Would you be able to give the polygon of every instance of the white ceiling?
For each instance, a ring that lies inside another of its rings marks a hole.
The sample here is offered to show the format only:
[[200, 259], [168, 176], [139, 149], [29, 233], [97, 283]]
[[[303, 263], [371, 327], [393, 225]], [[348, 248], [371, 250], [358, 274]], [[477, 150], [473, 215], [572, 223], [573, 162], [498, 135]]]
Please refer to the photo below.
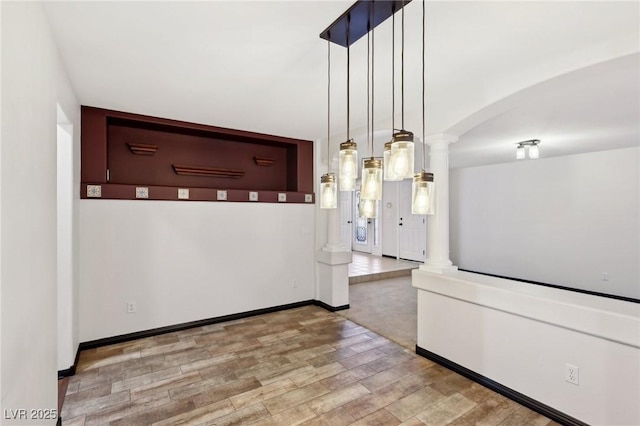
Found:
[[[81, 104], [220, 126], [313, 140], [326, 138], [327, 43], [317, 35], [353, 3], [347, 1], [73, 2], [46, 2], [44, 8], [73, 86]], [[639, 2], [587, 2], [444, 1], [427, 3], [427, 134], [451, 132], [461, 137], [452, 147], [451, 164], [455, 168], [513, 160], [516, 141], [534, 138], [542, 139], [541, 156], [561, 155], [638, 144], [640, 21]], [[406, 6], [405, 127], [421, 135], [421, 1], [414, 0]], [[391, 128], [391, 19], [376, 28], [375, 110], [376, 130]], [[352, 135], [364, 134], [366, 119], [366, 42], [363, 38], [352, 46], [352, 88], [351, 119]], [[345, 137], [345, 48], [332, 45], [332, 138], [335, 145]], [[396, 128], [400, 121], [400, 69], [396, 69]], [[397, 44], [399, 40], [400, 16], [396, 16]]]

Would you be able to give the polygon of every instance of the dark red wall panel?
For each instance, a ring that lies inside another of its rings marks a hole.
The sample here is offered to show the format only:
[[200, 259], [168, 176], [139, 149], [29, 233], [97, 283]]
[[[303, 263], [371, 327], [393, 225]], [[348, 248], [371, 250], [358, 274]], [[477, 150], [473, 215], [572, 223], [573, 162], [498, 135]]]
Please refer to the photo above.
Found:
[[[277, 202], [277, 192], [288, 192], [287, 202], [310, 202], [304, 194], [313, 194], [313, 143], [308, 141], [131, 114], [82, 106], [82, 176], [83, 190], [82, 197], [86, 199], [86, 184], [113, 185], [112, 189], [103, 189], [101, 198], [135, 198], [135, 186], [158, 187], [154, 192], [150, 190], [149, 199], [177, 199], [176, 188], [229, 190], [234, 201], [244, 201], [249, 191], [262, 191], [259, 201]], [[302, 193], [301, 197], [290, 193]], [[110, 176], [107, 182], [107, 168]], [[130, 197], [130, 187], [134, 192]]]

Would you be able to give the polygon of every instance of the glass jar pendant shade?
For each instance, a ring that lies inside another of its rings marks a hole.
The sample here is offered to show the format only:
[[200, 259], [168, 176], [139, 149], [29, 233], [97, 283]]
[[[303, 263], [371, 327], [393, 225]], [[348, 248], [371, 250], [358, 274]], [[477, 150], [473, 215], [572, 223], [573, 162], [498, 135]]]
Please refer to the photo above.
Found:
[[530, 160], [531, 159], [538, 159], [539, 157], [539, 149], [537, 144], [533, 144], [529, 146], [529, 152], [528, 152]]
[[351, 140], [340, 144], [339, 159], [339, 173], [340, 191], [350, 191], [355, 190], [355, 181], [357, 177], [358, 165], [358, 159], [357, 144]]
[[395, 134], [391, 145], [390, 166], [396, 176], [400, 180], [414, 177], [414, 163], [415, 159], [414, 152], [413, 133], [406, 131], [400, 131]]
[[377, 200], [365, 200], [361, 199], [358, 208], [360, 217], [371, 219], [377, 218], [378, 202]]
[[382, 161], [374, 158], [364, 160], [364, 163], [362, 173], [360, 199], [363, 200], [382, 200], [382, 176], [383, 172], [382, 167]]
[[391, 166], [391, 146], [392, 142], [388, 142], [384, 144], [383, 163], [383, 177], [384, 181], [398, 181], [403, 180], [398, 177], [394, 170]]
[[414, 175], [412, 186], [412, 214], [420, 214], [433, 215], [435, 210], [433, 173], [421, 172]]
[[336, 178], [333, 173], [329, 173], [321, 176], [320, 199], [320, 208], [325, 209], [333, 209], [337, 208], [337, 189]]

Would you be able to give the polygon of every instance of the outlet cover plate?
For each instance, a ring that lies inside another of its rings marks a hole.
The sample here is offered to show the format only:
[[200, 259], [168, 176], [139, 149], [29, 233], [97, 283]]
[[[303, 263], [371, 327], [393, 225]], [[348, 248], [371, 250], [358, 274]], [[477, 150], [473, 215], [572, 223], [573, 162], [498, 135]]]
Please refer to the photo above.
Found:
[[278, 193], [278, 202], [286, 202], [287, 200], [287, 194], [285, 193]]
[[179, 188], [178, 191], [178, 199], [189, 199], [189, 189], [187, 188]]
[[579, 385], [579, 367], [574, 365], [569, 364], [565, 364], [565, 380], [570, 383], [577, 385]]
[[254, 191], [250, 192], [249, 193], [249, 201], [258, 201], [258, 192], [252, 192]]
[[217, 200], [220, 201], [226, 201], [227, 199], [227, 191], [225, 190], [217, 190]]

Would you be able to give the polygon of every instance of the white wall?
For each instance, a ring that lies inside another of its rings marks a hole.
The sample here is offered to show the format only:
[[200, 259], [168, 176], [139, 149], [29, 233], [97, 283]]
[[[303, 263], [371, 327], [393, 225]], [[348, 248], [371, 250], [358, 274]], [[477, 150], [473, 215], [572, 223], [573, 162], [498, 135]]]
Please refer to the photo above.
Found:
[[[412, 284], [418, 288], [418, 322], [417, 345], [573, 417], [592, 425], [640, 425], [640, 304], [627, 302], [463, 272], [442, 276], [415, 269]], [[579, 385], [565, 382], [566, 363], [579, 367]]]
[[[1, 360], [2, 382], [1, 409], [53, 409], [57, 408], [56, 293], [56, 125], [57, 102], [61, 104], [71, 120], [76, 118], [79, 108], [60, 61], [40, 4], [24, 2], [2, 2], [1, 33], [2, 92], [1, 225], [1, 321], [2, 335]], [[36, 420], [28, 419], [23, 424], [38, 424]], [[48, 419], [42, 423], [52, 425], [55, 420]]]
[[[149, 201], [81, 200], [80, 208], [80, 341], [87, 341], [186, 322], [307, 300], [315, 298], [314, 205], [294, 204]], [[127, 301], [134, 301], [138, 307], [135, 314], [126, 314]]]
[[[638, 260], [640, 256], [640, 149], [636, 147], [616, 150], [453, 170], [450, 178], [451, 260], [463, 269], [636, 298], [640, 298], [640, 273]], [[608, 281], [601, 281], [601, 273], [608, 273]]]
[[74, 362], [78, 344], [77, 326], [78, 254], [77, 240], [78, 222], [77, 210], [79, 203], [79, 138], [74, 136], [73, 126], [62, 111], [58, 111], [58, 122], [63, 124], [58, 124], [57, 139], [57, 287], [57, 312], [58, 370], [64, 370], [70, 368]]

